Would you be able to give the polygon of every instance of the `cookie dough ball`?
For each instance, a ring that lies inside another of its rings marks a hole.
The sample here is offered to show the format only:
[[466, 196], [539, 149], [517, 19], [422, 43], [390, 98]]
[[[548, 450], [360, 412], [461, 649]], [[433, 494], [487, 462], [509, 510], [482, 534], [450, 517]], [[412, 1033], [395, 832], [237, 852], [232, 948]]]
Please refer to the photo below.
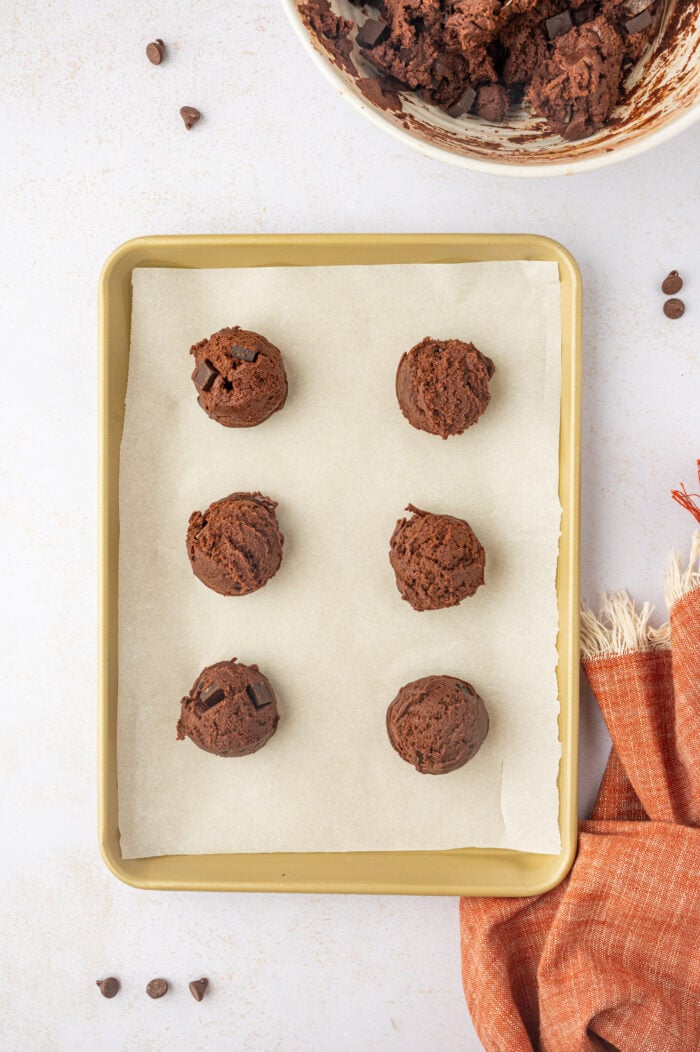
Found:
[[239, 664], [235, 658], [230, 661], [222, 661], [203, 669], [189, 693], [181, 702], [181, 714], [177, 724], [177, 741], [188, 737], [202, 750], [223, 757], [238, 757], [251, 754], [262, 748], [274, 734], [279, 721], [276, 698], [270, 683], [256, 665]]
[[403, 759], [424, 774], [444, 774], [462, 767], [476, 754], [487, 735], [489, 726], [488, 714], [484, 702], [469, 683], [451, 676], [436, 676], [432, 675], [412, 682], [403, 687], [388, 708], [386, 718], [387, 733], [393, 747]]
[[228, 427], [251, 427], [261, 423], [285, 404], [288, 387], [282, 356], [279, 350], [262, 335], [236, 327], [223, 329], [194, 345], [190, 351], [196, 363], [192, 378], [198, 393], [198, 403], [211, 418]]
[[187, 533], [187, 551], [194, 574], [210, 589], [224, 596], [244, 596], [261, 588], [277, 573], [282, 561], [284, 538], [280, 531], [275, 513], [277, 503], [259, 493], [235, 493], [211, 504], [204, 513], [196, 511], [190, 516]]
[[474, 594], [480, 585], [484, 584], [485, 551], [467, 521], [448, 515], [434, 514], [408, 505], [406, 510], [412, 513], [412, 518], [398, 520], [390, 542], [390, 561], [395, 573], [397, 586], [402, 596], [417, 611], [434, 610], [457, 605], [465, 598]]
[[494, 363], [472, 344], [453, 339], [442, 341], [427, 337], [402, 356], [398, 367], [396, 379], [396, 393], [402, 413], [413, 427], [445, 438], [462, 433], [476, 423], [490, 402], [489, 382], [495, 371]]

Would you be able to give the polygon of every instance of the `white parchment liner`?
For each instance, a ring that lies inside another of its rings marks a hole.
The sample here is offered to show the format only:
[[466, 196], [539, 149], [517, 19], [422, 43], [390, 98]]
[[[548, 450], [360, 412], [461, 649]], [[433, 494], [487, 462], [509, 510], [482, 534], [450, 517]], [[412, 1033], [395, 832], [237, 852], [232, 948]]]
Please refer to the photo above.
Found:
[[[146, 269], [135, 270], [130, 367], [121, 458], [119, 617], [119, 821], [124, 858], [176, 853], [435, 849], [476, 845], [558, 853], [557, 609], [555, 579], [559, 531], [560, 291], [556, 263], [501, 263], [208, 270]], [[208, 590], [192, 575], [184, 546], [188, 515], [232, 491], [259, 490], [275, 499], [285, 543], [283, 568], [263, 590], [245, 598], [224, 598]], [[487, 702], [491, 733], [473, 762], [444, 777], [420, 776], [390, 748], [385, 730], [385, 709], [403, 683], [435, 672], [469, 679]], [[486, 586], [455, 609], [417, 614], [399, 597], [388, 560], [388, 539], [406, 503], [467, 518], [486, 548]], [[447, 441], [411, 429], [397, 408], [393, 383], [400, 354], [425, 336], [471, 340], [496, 363], [490, 407], [475, 428]], [[174, 738], [180, 700], [204, 665], [232, 657], [261, 666], [276, 688], [282, 717], [278, 732], [260, 753], [241, 759], [218, 759]], [[259, 330], [283, 351], [289, 379], [288, 405], [260, 427], [232, 431], [210, 421], [197, 405], [189, 346], [227, 324]]]

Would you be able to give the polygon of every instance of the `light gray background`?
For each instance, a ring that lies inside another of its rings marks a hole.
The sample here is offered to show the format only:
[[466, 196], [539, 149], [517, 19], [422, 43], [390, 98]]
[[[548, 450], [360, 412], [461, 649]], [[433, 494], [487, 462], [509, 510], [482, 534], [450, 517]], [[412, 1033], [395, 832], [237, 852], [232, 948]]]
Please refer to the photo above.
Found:
[[[133, 1], [1, 2], [0, 81], [3, 103], [0, 156], [2, 351], [0, 493], [3, 720], [0, 767], [7, 775], [2, 797], [3, 1002], [0, 1044], [8, 1050], [362, 1050], [479, 1050], [460, 991], [457, 900], [148, 894], [119, 885], [98, 859], [95, 828], [96, 284], [101, 263], [116, 244], [146, 233], [329, 231], [528, 231], [556, 237], [573, 250], [586, 285], [582, 592], [594, 601], [605, 586], [660, 601], [666, 550], [688, 545], [693, 520], [667, 497], [671, 485], [693, 482], [694, 459], [700, 455], [698, 337], [700, 310], [699, 126], [652, 154], [618, 167], [567, 180], [526, 182], [482, 177], [429, 161], [381, 134], [346, 105], [308, 62], [274, 0], [251, 4], [156, 0], [145, 8]], [[587, 693], [582, 714], [582, 808], [588, 807], [606, 754], [605, 736]], [[688, 314], [674, 325], [662, 316], [659, 280], [674, 265], [685, 273]], [[110, 972], [121, 976], [124, 992], [111, 1003], [100, 998], [93, 980]], [[156, 69], [144, 57], [145, 44], [156, 35], [169, 43], [169, 61]], [[173, 992], [157, 1003], [144, 997], [145, 982], [157, 974], [173, 980]], [[212, 979], [212, 995], [199, 1006], [191, 999], [185, 982], [202, 974]], [[177, 113], [183, 103], [200, 107], [206, 118], [188, 134]]]

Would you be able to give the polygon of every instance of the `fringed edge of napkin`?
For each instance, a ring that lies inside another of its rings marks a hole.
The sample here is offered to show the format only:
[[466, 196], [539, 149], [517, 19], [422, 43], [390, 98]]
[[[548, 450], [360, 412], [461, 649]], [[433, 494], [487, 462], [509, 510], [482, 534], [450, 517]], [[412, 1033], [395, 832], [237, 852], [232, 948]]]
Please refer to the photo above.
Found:
[[684, 595], [700, 587], [700, 530], [696, 530], [692, 537], [688, 566], [684, 570], [680, 553], [675, 552], [671, 554], [666, 575], [664, 592], [666, 603], [669, 609]]
[[[668, 621], [656, 628], [649, 624], [655, 607], [646, 601], [639, 610], [625, 590], [605, 596], [598, 615], [594, 613], [585, 600], [581, 607], [580, 636], [581, 660], [586, 661], [643, 651], [664, 650], [670, 648], [670, 625]], [[666, 574], [664, 592], [666, 603], [669, 609], [688, 592], [700, 587], [700, 529], [693, 534], [688, 562], [685, 568], [681, 555], [675, 551], [671, 554]]]
[[666, 649], [670, 646], [670, 626], [668, 622], [656, 629], [649, 624], [654, 609], [653, 605], [646, 601], [638, 611], [628, 592], [623, 591], [604, 596], [600, 611], [597, 616], [585, 601], [581, 604], [580, 643], [581, 658], [585, 661], [642, 651]]

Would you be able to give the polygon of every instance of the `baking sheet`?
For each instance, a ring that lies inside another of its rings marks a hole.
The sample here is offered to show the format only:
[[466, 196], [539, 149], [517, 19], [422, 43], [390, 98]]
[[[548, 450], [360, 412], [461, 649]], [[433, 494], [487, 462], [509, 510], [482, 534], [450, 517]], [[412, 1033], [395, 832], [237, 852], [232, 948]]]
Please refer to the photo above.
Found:
[[[556, 263], [513, 263], [197, 270], [145, 268], [134, 272], [131, 356], [121, 463], [119, 670], [119, 810], [122, 853], [125, 858], [171, 853], [433, 849], [473, 846], [559, 852], [555, 576], [560, 513], [557, 491], [560, 378], [560, 305]], [[184, 541], [189, 514], [230, 491], [258, 488], [279, 501], [278, 517], [286, 539], [283, 569], [263, 590], [243, 599], [226, 599], [208, 591], [190, 572]], [[440, 778], [419, 775], [390, 750], [384, 728], [385, 707], [403, 683], [434, 671], [468, 678], [487, 701], [491, 731], [475, 760], [459, 771]], [[398, 597], [387, 555], [391, 531], [407, 502], [468, 518], [487, 549], [487, 585], [456, 609], [418, 614]], [[410, 429], [395, 404], [393, 380], [400, 353], [427, 335], [471, 339], [496, 362], [492, 404], [476, 428], [446, 442]], [[237, 323], [265, 334], [283, 350], [291, 387], [287, 407], [259, 428], [235, 432], [211, 422], [196, 405], [188, 346], [224, 325]], [[232, 656], [260, 664], [275, 686], [283, 719], [276, 735], [259, 754], [239, 760], [219, 760], [174, 739], [179, 703], [203, 665]]]

